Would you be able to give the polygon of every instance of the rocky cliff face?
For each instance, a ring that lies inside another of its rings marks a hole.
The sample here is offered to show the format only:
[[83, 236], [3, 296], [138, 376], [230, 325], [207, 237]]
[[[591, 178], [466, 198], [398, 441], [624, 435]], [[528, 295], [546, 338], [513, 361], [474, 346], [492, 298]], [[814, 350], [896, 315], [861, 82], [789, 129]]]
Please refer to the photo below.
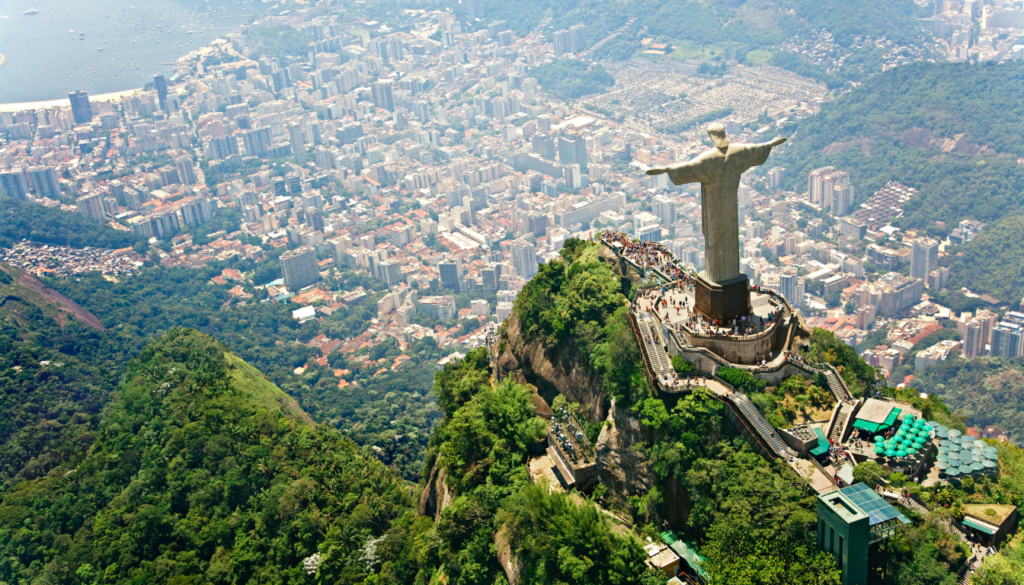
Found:
[[613, 398], [607, 418], [595, 446], [595, 451], [598, 467], [598, 478], [612, 492], [624, 498], [645, 493], [655, 484], [655, 479], [648, 468], [645, 458], [635, 447], [641, 444], [645, 432], [640, 422], [630, 409], [617, 406]]
[[440, 515], [446, 507], [450, 505], [455, 496], [453, 492], [447, 485], [444, 471], [435, 460], [428, 481], [420, 497], [418, 514], [422, 516], [432, 516], [436, 522], [440, 519]]
[[503, 350], [498, 359], [499, 376], [513, 375], [518, 381], [535, 386], [539, 394], [550, 405], [559, 393], [582, 406], [589, 422], [601, 421], [607, 416], [609, 403], [604, 391], [601, 377], [587, 365], [575, 346], [570, 343], [557, 348], [550, 348], [541, 340], [524, 341], [520, 336], [521, 329], [518, 317], [513, 313], [506, 323], [507, 339], [503, 345]]

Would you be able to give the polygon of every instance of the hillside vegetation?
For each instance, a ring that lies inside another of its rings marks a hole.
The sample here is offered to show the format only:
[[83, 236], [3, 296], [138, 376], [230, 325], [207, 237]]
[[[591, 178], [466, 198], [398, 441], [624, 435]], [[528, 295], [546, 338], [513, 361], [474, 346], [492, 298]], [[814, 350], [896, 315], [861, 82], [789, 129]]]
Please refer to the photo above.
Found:
[[916, 375], [915, 381], [922, 389], [939, 394], [945, 403], [955, 410], [969, 425], [981, 427], [994, 424], [1003, 429], [1013, 442], [1019, 445], [1024, 444], [1024, 359], [1002, 359], [982, 357], [970, 359], [951, 359], [931, 367]]
[[1016, 306], [1024, 297], [1024, 213], [1016, 213], [990, 223], [977, 238], [967, 243], [959, 250], [963, 255], [950, 258], [950, 290], [959, 290], [962, 286], [979, 293], [985, 293]]
[[77, 213], [69, 213], [58, 208], [52, 208], [33, 203], [23, 202], [7, 197], [0, 197], [0, 247], [10, 247], [14, 242], [25, 239], [38, 243], [76, 247], [97, 247], [117, 249], [131, 247], [134, 243], [145, 240], [127, 232], [115, 230], [104, 223], [92, 219]]
[[[611, 0], [528, 0], [517, 2], [486, 0], [487, 22], [504, 19], [517, 36], [528, 35], [545, 17], [552, 20], [543, 30], [550, 42], [553, 31], [584, 23], [588, 28], [588, 47], [620, 30], [629, 19], [636, 19], [633, 25], [596, 51], [596, 58], [629, 59], [642, 50], [641, 37], [653, 37], [660, 43], [701, 47], [695, 54], [761, 64], [767, 58], [769, 63], [832, 83], [840, 83], [836, 76], [794, 54], [781, 51], [777, 47], [784, 41], [795, 37], [810, 38], [821, 29], [829, 30], [842, 47], [849, 47], [858, 36], [884, 37], [903, 45], [916, 44], [925, 37], [914, 18], [920, 9], [910, 0], [858, 0], [852, 10], [850, 3], [837, 0], [776, 0], [715, 2], [652, 0], [641, 4]], [[881, 69], [881, 50], [872, 46], [856, 51], [857, 57], [849, 59], [837, 75], [851, 79], [859, 79]], [[756, 55], [756, 60], [748, 61], [748, 55]]]
[[66, 465], [5, 492], [0, 510], [0, 573], [13, 583], [64, 583], [173, 582], [178, 583], [293, 582], [304, 577], [303, 559], [320, 552], [317, 576], [326, 583], [356, 583], [381, 566], [375, 546], [396, 519], [409, 510], [411, 492], [380, 463], [360, 456], [353, 444], [335, 432], [311, 426], [290, 398], [215, 341], [193, 330], [173, 329], [151, 344], [127, 365], [116, 401], [110, 405], [86, 458], [76, 465]]
[[564, 99], [577, 99], [590, 94], [603, 92], [615, 83], [614, 79], [601, 64], [588, 65], [584, 62], [571, 59], [561, 59], [529, 70], [528, 74], [537, 79], [543, 90]]
[[921, 195], [905, 207], [905, 217], [898, 222], [901, 227], [923, 229], [941, 219], [951, 230], [960, 219], [971, 218], [988, 223], [1024, 206], [1024, 167], [1016, 162], [1024, 153], [1024, 97], [1018, 89], [1024, 84], [1024, 62], [979, 65], [921, 62], [896, 68], [867, 80], [862, 87], [824, 105], [820, 113], [800, 123], [788, 147], [780, 150], [777, 165], [787, 167], [787, 187], [806, 192], [808, 171], [830, 165], [849, 172], [860, 202], [892, 180], [917, 188]]
[[628, 404], [646, 382], [639, 368], [639, 350], [628, 324], [628, 308], [624, 294], [628, 292], [628, 281], [619, 278], [607, 264], [597, 258], [598, 244], [573, 238], [566, 241], [560, 253], [562, 258], [545, 263], [517, 296], [514, 306], [515, 313], [521, 324], [524, 340], [542, 339], [551, 347], [573, 346], [579, 349], [588, 365], [602, 377], [606, 393]]

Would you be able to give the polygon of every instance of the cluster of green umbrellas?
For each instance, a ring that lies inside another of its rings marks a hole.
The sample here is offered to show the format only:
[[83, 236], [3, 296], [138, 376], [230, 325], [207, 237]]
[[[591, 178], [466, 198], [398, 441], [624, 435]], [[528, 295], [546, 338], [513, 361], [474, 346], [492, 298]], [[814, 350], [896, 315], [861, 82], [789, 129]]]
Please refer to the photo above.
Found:
[[930, 439], [934, 428], [931, 423], [918, 419], [913, 415], [908, 413], [903, 419], [894, 436], [887, 440], [882, 435], [874, 436], [875, 446], [874, 450], [876, 454], [900, 458], [916, 455], [919, 450], [923, 449]]
[[997, 449], [969, 436], [962, 436], [960, 432], [955, 430], [948, 430], [948, 438], [941, 440], [938, 447], [939, 453], [936, 459], [936, 467], [948, 476], [954, 477], [981, 472], [994, 472], [997, 467]]

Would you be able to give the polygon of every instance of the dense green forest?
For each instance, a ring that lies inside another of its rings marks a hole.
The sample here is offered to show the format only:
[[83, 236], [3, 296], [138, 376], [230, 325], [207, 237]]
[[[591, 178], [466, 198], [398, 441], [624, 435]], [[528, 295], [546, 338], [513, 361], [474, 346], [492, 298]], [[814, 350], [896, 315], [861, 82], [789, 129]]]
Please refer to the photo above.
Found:
[[570, 59], [561, 59], [529, 70], [529, 75], [537, 79], [543, 90], [564, 99], [577, 99], [591, 94], [604, 92], [616, 82], [603, 66], [596, 64], [589, 65], [581, 61]]
[[69, 213], [56, 208], [50, 208], [38, 204], [19, 201], [8, 197], [0, 197], [0, 247], [10, 247], [14, 242], [26, 239], [39, 243], [77, 247], [94, 247], [118, 249], [129, 247], [141, 239], [131, 233], [115, 230], [107, 225], [77, 213]]
[[1024, 213], [1016, 213], [997, 220], [987, 225], [981, 234], [958, 250], [963, 255], [951, 256], [949, 264], [950, 274], [949, 289], [956, 290], [965, 287], [978, 293], [985, 293], [1016, 306], [1024, 297]]
[[[209, 282], [225, 265], [218, 264], [196, 269], [144, 268], [137, 276], [112, 284], [97, 274], [70, 279], [50, 279], [49, 284], [99, 317], [124, 353], [108, 365], [115, 369], [148, 342], [173, 326], [191, 327], [215, 337], [244, 359], [255, 365], [298, 402], [315, 420], [337, 427], [360, 445], [378, 447], [377, 455], [397, 472], [414, 482], [419, 476], [431, 427], [440, 416], [430, 392], [435, 364], [444, 354], [431, 338], [415, 343], [404, 352], [390, 339], [367, 352], [367, 362], [348, 364], [340, 354], [333, 354], [327, 368], [312, 364], [299, 376], [293, 370], [306, 364], [320, 352], [303, 344], [319, 334], [343, 339], [363, 333], [376, 315], [376, 294], [353, 306], [336, 311], [322, 322], [312, 321], [300, 325], [292, 318], [289, 305], [273, 303], [230, 304], [231, 297], [226, 288]], [[403, 353], [412, 358], [399, 368], [378, 374], [378, 369]], [[356, 383], [340, 389], [334, 369], [353, 369], [348, 380]], [[245, 262], [234, 265], [241, 270], [253, 269]]]
[[412, 493], [384, 465], [360, 455], [354, 444], [324, 427], [314, 427], [293, 401], [256, 370], [230, 353], [223, 345], [195, 331], [172, 329], [148, 346], [126, 366], [117, 399], [108, 408], [89, 453], [78, 465], [68, 465], [6, 492], [0, 510], [0, 574], [11, 583], [69, 583], [172, 582], [177, 583], [296, 582], [304, 577], [303, 560], [319, 552], [319, 566], [312, 571], [324, 583], [358, 583], [380, 568], [379, 582], [406, 583], [406, 574], [380, 565], [387, 553], [377, 548], [395, 520], [411, 511]]
[[612, 531], [612, 520], [596, 511], [592, 503], [574, 496], [551, 495], [545, 487], [531, 487], [525, 464], [528, 453], [542, 451], [545, 421], [537, 416], [530, 388], [508, 380], [491, 386], [487, 352], [482, 348], [470, 352], [463, 361], [446, 366], [437, 376], [434, 388], [445, 417], [431, 439], [427, 462], [444, 471], [447, 483], [457, 494], [436, 525], [436, 555], [445, 574], [456, 582], [488, 584], [504, 582], [504, 575], [494, 551], [494, 536], [500, 529], [506, 534], [510, 549], [520, 560], [525, 583], [659, 583], [642, 565], [646, 557], [637, 539]]
[[629, 281], [618, 277], [609, 266], [597, 257], [597, 244], [576, 239], [568, 239], [560, 252], [561, 258], [545, 263], [517, 296], [514, 308], [522, 328], [523, 340], [544, 339], [549, 346], [578, 349], [585, 363], [601, 376], [608, 394], [630, 405], [639, 388], [646, 383], [639, 368], [639, 350], [627, 321], [628, 307], [624, 294], [629, 292]]
[[916, 375], [915, 383], [925, 390], [939, 394], [945, 403], [955, 410], [969, 425], [981, 427], [997, 424], [1017, 445], [1024, 444], [1024, 360], [981, 357], [972, 359], [954, 358], [930, 367]]
[[[925, 37], [914, 18], [921, 10], [910, 0], [861, 0], [854, 11], [847, 3], [836, 0], [764, 0], [752, 2], [714, 2], [654, 0], [638, 5], [607, 0], [528, 0], [521, 2], [486, 0], [487, 22], [505, 20], [517, 36], [525, 36], [545, 18], [552, 19], [544, 31], [549, 36], [554, 31], [582, 23], [588, 26], [588, 47], [604, 39], [633, 17], [634, 24], [595, 52], [597, 58], [627, 59], [641, 52], [640, 38], [649, 37], [671, 45], [687, 44], [704, 48], [717, 59], [725, 58], [748, 62], [751, 54], [770, 55], [769, 63], [824, 81], [839, 84], [838, 78], [799, 56], [778, 50], [782, 42], [793, 37], [810, 38], [820, 29], [830, 30], [840, 46], [850, 48], [857, 36], [885, 37], [901, 45], [916, 45]], [[881, 69], [881, 52], [872, 45], [858, 50], [836, 74], [846, 79], [859, 80]]]
[[867, 80], [862, 87], [824, 105], [820, 113], [800, 123], [787, 146], [781, 149], [771, 165], [787, 167], [787, 187], [805, 192], [809, 170], [830, 165], [849, 172], [860, 202], [892, 180], [919, 189], [919, 197], [906, 206], [904, 218], [897, 222], [900, 227], [923, 229], [940, 220], [946, 223], [946, 234], [962, 219], [969, 218], [989, 223], [1024, 206], [1024, 167], [1016, 162], [1024, 153], [1020, 137], [1024, 132], [1024, 97], [1018, 89], [1024, 82], [1024, 62], [980, 65], [918, 62], [893, 69]]

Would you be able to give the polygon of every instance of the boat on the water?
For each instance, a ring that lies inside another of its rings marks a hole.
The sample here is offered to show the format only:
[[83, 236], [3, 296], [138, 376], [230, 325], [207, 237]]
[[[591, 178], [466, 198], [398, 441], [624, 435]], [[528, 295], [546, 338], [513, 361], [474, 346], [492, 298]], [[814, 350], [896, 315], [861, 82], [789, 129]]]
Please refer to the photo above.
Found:
[[38, 10], [33, 8], [28, 10], [23, 13], [25, 15], [34, 15], [39, 14]]

